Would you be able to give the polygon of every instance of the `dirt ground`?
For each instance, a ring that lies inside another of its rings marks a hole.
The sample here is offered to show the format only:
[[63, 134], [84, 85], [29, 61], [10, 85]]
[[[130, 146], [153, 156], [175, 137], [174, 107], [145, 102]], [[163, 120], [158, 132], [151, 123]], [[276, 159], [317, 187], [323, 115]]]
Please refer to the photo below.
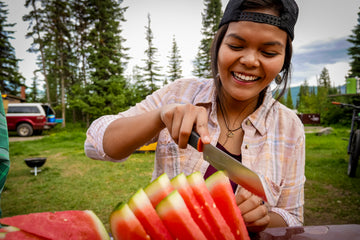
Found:
[[28, 141], [40, 139], [44, 137], [45, 136], [38, 136], [22, 137], [14, 137], [10, 136], [9, 138], [9, 142], [25, 141]]

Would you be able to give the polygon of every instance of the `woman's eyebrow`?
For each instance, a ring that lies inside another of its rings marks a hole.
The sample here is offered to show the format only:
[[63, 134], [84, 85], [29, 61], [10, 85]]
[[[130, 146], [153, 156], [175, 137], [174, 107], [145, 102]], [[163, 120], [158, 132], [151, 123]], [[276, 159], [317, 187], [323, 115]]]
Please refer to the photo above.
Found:
[[[226, 35], [226, 38], [234, 38], [239, 40], [240, 41], [246, 42], [246, 40], [240, 36], [234, 33], [229, 33], [231, 34]], [[273, 46], [277, 45], [283, 47], [285, 46], [280, 42], [278, 41], [273, 41], [269, 42], [266, 42], [262, 44], [268, 46]]]

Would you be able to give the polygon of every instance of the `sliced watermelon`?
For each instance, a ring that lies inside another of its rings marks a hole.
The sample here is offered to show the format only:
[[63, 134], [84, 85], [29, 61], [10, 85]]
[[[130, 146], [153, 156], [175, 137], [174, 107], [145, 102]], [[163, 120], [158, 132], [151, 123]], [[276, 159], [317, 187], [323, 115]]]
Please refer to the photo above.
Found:
[[194, 194], [190, 186], [184, 173], [182, 173], [174, 177], [171, 181], [171, 183], [176, 190], [178, 190], [190, 212], [192, 217], [197, 224], [205, 235], [209, 240], [216, 240], [216, 236], [214, 231], [212, 230], [208, 220], [205, 215], [202, 208], [201, 209], [200, 205], [196, 199]]
[[162, 240], [169, 240], [173, 239], [170, 233], [160, 218], [157, 214], [147, 195], [146, 194], [143, 189], [139, 189], [130, 199], [128, 202], [129, 207], [135, 215], [142, 225], [147, 233], [149, 234], [152, 239]]
[[209, 192], [206, 186], [204, 178], [200, 172], [195, 172], [187, 177], [187, 179], [191, 187], [196, 198], [204, 212], [212, 228], [215, 232], [217, 239], [225, 239], [229, 240], [231, 239], [235, 239], [234, 235], [233, 235], [229, 226], [221, 214]]
[[136, 217], [127, 204], [128, 203], [122, 203], [117, 206], [110, 216], [110, 226], [112, 234], [115, 240], [149, 240], [150, 236], [146, 232], [140, 222]]
[[171, 192], [174, 190], [166, 173], [164, 173], [157, 178], [147, 186], [144, 190], [147, 195], [149, 198], [154, 208], [156, 208], [157, 204]]
[[157, 205], [156, 210], [158, 214], [171, 233], [176, 239], [183, 240], [206, 240], [205, 236], [199, 227], [192, 218], [190, 213], [184, 201], [178, 191], [174, 190]]
[[0, 239], [11, 240], [49, 240], [49, 239], [37, 236], [30, 233], [28, 233], [19, 229], [20, 230], [4, 233], [5, 232], [0, 233], [4, 235], [1, 235]]
[[205, 180], [206, 185], [214, 201], [221, 213], [224, 218], [231, 229], [236, 239], [245, 240], [250, 240], [250, 238], [239, 208], [236, 203], [235, 196], [233, 192], [230, 181], [223, 171], [217, 171]]
[[34, 213], [23, 215], [19, 215], [0, 219], [0, 223], [3, 224], [13, 226], [19, 228], [24, 231], [44, 238], [60, 240], [62, 239], [66, 240], [75, 239], [73, 240], [86, 239], [91, 239], [95, 240], [100, 239], [110, 239], [108, 234], [106, 231], [104, 226], [96, 215], [92, 211], [88, 210], [82, 211], [73, 210], [71, 211], [50, 212]]

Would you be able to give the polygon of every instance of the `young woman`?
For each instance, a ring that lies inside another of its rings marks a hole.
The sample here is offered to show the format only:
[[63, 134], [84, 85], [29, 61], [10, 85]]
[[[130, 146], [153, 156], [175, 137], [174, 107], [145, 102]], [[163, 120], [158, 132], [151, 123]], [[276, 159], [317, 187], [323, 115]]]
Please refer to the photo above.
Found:
[[153, 179], [165, 172], [171, 178], [182, 172], [188, 175], [195, 171], [201, 171], [206, 177], [216, 170], [205, 161], [201, 154], [187, 144], [191, 131], [195, 129], [205, 144], [212, 144], [234, 156], [246, 166], [258, 173], [266, 182], [266, 191], [271, 195], [266, 204], [258, 197], [239, 186], [234, 185], [238, 205], [250, 232], [258, 232], [268, 227], [291, 226], [301, 225], [303, 221], [304, 188], [305, 136], [302, 123], [295, 113], [274, 99], [270, 87], [273, 81], [286, 87], [290, 70], [290, 63], [292, 52], [292, 41], [294, 37], [294, 26], [297, 19], [298, 9], [294, 0], [230, 0], [226, 8], [212, 47], [212, 63], [213, 79], [180, 79], [157, 91], [127, 111], [114, 115], [103, 116], [92, 123], [88, 131], [85, 146], [86, 153], [90, 158], [113, 161], [123, 161], [135, 150], [145, 144], [157, 141]]

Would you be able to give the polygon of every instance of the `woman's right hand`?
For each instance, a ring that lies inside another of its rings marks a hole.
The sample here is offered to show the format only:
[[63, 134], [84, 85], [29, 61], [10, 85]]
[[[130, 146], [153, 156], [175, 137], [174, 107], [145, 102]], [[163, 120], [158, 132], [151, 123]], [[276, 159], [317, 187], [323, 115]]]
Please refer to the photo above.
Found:
[[177, 143], [180, 148], [187, 148], [188, 140], [192, 130], [195, 129], [204, 144], [210, 144], [210, 138], [208, 130], [208, 114], [205, 108], [200, 106], [195, 106], [191, 104], [170, 104], [162, 107], [160, 113], [160, 117], [162, 121], [170, 133], [175, 142]]

